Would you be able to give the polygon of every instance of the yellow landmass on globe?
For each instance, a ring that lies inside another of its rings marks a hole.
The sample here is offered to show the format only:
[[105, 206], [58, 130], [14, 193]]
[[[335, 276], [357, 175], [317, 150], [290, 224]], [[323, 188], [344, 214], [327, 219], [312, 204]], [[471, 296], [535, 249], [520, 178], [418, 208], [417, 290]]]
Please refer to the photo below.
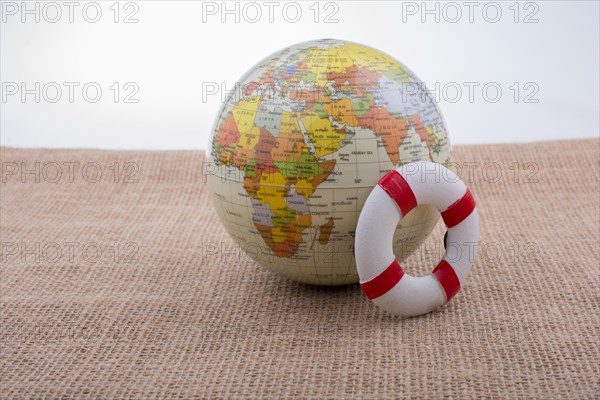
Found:
[[342, 129], [336, 129], [327, 118], [321, 118], [312, 111], [305, 114], [301, 119], [304, 127], [314, 146], [317, 157], [322, 157], [335, 152], [339, 150], [341, 142], [345, 136], [345, 131]]
[[240, 133], [244, 133], [249, 131], [256, 127], [254, 123], [256, 116], [256, 114], [261, 102], [261, 98], [258, 96], [255, 96], [242, 99], [232, 108], [231, 113], [234, 119], [238, 129]]
[[287, 183], [287, 178], [278, 171], [268, 173], [262, 173], [260, 177], [260, 184], [256, 192], [255, 197], [261, 204], [269, 204], [271, 211], [277, 214], [283, 214], [287, 208], [287, 205], [285, 200], [289, 187]]

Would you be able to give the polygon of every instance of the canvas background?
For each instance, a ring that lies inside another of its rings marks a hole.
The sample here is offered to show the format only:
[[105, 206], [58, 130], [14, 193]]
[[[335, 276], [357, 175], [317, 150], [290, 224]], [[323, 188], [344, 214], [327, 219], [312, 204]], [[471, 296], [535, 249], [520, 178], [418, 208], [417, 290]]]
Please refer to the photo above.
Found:
[[[463, 174], [479, 204], [482, 248], [466, 287], [444, 309], [422, 317], [403, 320], [386, 315], [363, 296], [358, 285], [333, 288], [304, 286], [279, 277], [241, 255], [205, 255], [202, 245], [210, 241], [231, 249], [233, 245], [214, 213], [201, 173], [202, 154], [198, 152], [148, 152], [1, 148], [4, 174], [14, 165], [34, 168], [35, 163], [80, 163], [72, 183], [63, 175], [56, 184], [49, 166], [36, 183], [35, 175], [3, 174], [1, 189], [1, 330], [1, 398], [140, 398], [151, 399], [210, 398], [341, 398], [444, 397], [545, 398], [596, 398], [600, 392], [599, 265], [599, 140], [579, 140], [525, 144], [455, 146], [453, 160], [480, 163], [471, 179]], [[423, 273], [433, 267], [437, 255], [421, 251], [406, 264], [410, 273]], [[87, 179], [98, 169], [104, 173], [96, 184], [82, 179], [81, 166], [89, 166]], [[441, 226], [427, 242], [429, 250], [441, 242]], [[499, 164], [503, 175], [495, 182], [494, 167], [483, 170], [490, 161]], [[53, 242], [66, 254], [72, 244], [73, 252], [57, 259]]]

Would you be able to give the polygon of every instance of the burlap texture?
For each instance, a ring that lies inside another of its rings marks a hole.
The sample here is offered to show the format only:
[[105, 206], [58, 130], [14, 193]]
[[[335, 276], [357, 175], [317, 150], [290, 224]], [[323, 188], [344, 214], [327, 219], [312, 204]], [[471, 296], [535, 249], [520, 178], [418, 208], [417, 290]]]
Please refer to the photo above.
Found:
[[[366, 299], [357, 285], [333, 288], [304, 286], [273, 274], [239, 253], [226, 252], [235, 247], [216, 217], [202, 178], [201, 152], [124, 152], [87, 150], [1, 149], [3, 180], [1, 187], [1, 398], [135, 398], [146, 399], [221, 398], [500, 398], [597, 398], [600, 392], [599, 265], [599, 140], [578, 140], [528, 144], [455, 146], [453, 160], [471, 163], [472, 177], [463, 164], [461, 175], [476, 196], [481, 220], [481, 250], [467, 285], [445, 308], [422, 317], [403, 320], [385, 314]], [[407, 265], [409, 272], [425, 272], [433, 267], [443, 232], [441, 226]], [[39, 163], [39, 183], [35, 172], [20, 175], [24, 169], [34, 170]]]

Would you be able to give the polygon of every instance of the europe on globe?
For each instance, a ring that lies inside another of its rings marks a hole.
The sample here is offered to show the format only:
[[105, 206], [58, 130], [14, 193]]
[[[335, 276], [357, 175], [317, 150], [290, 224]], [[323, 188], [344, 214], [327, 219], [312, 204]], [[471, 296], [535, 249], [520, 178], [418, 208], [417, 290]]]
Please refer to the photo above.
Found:
[[[448, 165], [451, 147], [443, 117], [424, 85], [408, 68], [388, 55], [367, 46], [341, 40], [326, 39], [297, 44], [279, 51], [261, 61], [244, 75], [221, 108], [212, 133], [205, 162], [210, 164], [206, 178], [216, 210], [225, 228], [246, 254], [268, 269], [300, 282], [321, 285], [340, 285], [358, 282], [353, 249], [357, 220], [366, 198], [381, 177], [391, 170], [408, 162], [426, 160]], [[439, 212], [431, 206], [421, 205], [409, 213], [397, 227], [392, 244], [398, 260], [402, 262], [426, 239], [438, 220]]]

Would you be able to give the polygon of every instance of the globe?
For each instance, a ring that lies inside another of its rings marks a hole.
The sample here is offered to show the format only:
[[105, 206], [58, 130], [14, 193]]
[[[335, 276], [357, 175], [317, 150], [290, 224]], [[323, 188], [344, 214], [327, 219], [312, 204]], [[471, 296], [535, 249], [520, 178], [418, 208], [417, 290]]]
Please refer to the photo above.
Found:
[[[268, 269], [299, 282], [320, 285], [339, 285], [355, 283], [358, 279], [353, 252], [356, 225], [363, 204], [378, 180], [389, 171], [408, 162], [424, 160], [448, 164], [451, 148], [444, 119], [422, 82], [405, 66], [388, 55], [367, 46], [341, 40], [326, 39], [302, 43], [283, 49], [264, 59], [247, 72], [230, 92], [217, 117], [206, 155], [206, 180], [218, 216], [243, 256], [251, 258]], [[425, 205], [416, 208], [403, 218], [396, 230], [393, 241], [396, 256], [401, 263], [425, 240], [439, 219], [439, 212], [432, 207]]]

